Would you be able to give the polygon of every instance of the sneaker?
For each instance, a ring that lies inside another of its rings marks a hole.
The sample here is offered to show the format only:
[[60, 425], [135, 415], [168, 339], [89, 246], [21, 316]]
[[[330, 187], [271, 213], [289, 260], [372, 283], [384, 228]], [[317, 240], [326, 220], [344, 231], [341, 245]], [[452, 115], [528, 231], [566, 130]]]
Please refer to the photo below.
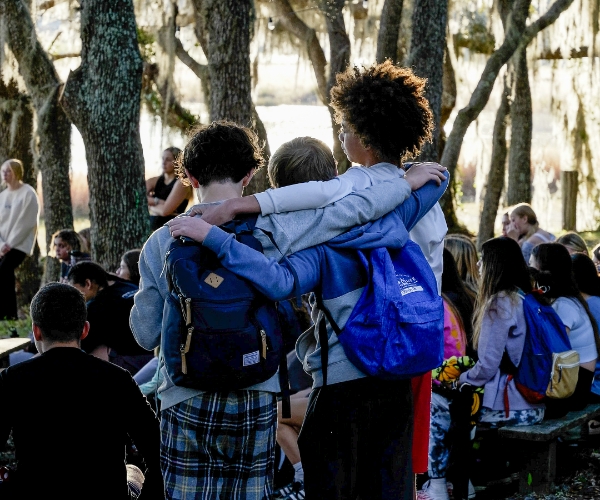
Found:
[[430, 481], [427, 481], [423, 486], [422, 490], [417, 491], [417, 500], [449, 500], [449, 496], [445, 482], [440, 484], [441, 488], [437, 488], [432, 485]]
[[[301, 490], [304, 495], [304, 485], [302, 481], [294, 481], [281, 488], [275, 492], [272, 498], [275, 499], [283, 499], [287, 500], [291, 494], [295, 493]], [[303, 496], [298, 498], [305, 498]]]
[[284, 500], [301, 500], [305, 499], [304, 485], [303, 481], [296, 481], [291, 485], [292, 491], [286, 496]]

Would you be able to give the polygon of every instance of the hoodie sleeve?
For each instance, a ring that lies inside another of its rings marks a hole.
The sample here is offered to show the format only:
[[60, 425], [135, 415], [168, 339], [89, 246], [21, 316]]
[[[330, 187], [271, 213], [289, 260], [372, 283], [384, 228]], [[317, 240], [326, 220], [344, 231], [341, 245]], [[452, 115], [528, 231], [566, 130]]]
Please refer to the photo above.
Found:
[[261, 252], [256, 251], [245, 245], [238, 242], [232, 235], [213, 225], [204, 241], [203, 245], [215, 252], [224, 267], [236, 274], [250, 281], [259, 291], [272, 300], [282, 300], [307, 293], [315, 289], [319, 282], [320, 264], [319, 266], [321, 249], [317, 248], [312, 248], [289, 257], [280, 264], [274, 259], [265, 257]]
[[261, 214], [265, 216], [279, 213], [321, 208], [338, 201], [353, 192], [368, 188], [372, 183], [371, 178], [360, 168], [351, 168], [345, 173], [328, 181], [312, 181], [268, 190], [254, 195], [261, 208]]
[[403, 221], [407, 230], [411, 231], [420, 220], [433, 208], [444, 193], [447, 188], [449, 181], [449, 176], [446, 172], [446, 178], [439, 186], [434, 181], [430, 181], [420, 188], [412, 192], [408, 199], [403, 203], [396, 207], [395, 211]]
[[144, 349], [151, 350], [158, 346], [160, 342], [164, 301], [164, 297], [159, 287], [159, 282], [164, 256], [161, 256], [159, 238], [162, 228], [153, 234], [144, 246], [140, 255], [139, 264], [140, 278], [139, 289], [134, 298], [134, 303], [130, 315], [130, 327], [137, 341]]
[[379, 219], [394, 209], [410, 197], [411, 191], [410, 185], [403, 178], [397, 177], [395, 179], [378, 183], [366, 189], [352, 193], [333, 204], [321, 209], [274, 214], [266, 218], [259, 217], [256, 227], [271, 233], [282, 255], [288, 255], [326, 242], [355, 226]]

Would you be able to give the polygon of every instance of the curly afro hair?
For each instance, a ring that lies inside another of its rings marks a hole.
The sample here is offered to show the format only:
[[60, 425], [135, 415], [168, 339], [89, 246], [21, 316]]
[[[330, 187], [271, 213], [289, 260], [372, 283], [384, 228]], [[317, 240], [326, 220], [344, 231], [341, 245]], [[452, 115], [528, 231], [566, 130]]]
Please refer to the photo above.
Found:
[[240, 182], [250, 171], [259, 169], [265, 164], [258, 138], [252, 130], [232, 122], [224, 121], [216, 121], [208, 125], [202, 125], [192, 130], [190, 139], [184, 149], [183, 153], [178, 156], [176, 163], [176, 172], [184, 184], [189, 185], [185, 172], [186, 168], [190, 174], [196, 178], [201, 186], [206, 186], [212, 182], [221, 182], [231, 180], [235, 183]]
[[387, 59], [385, 62], [366, 68], [351, 67], [336, 76], [336, 84], [331, 91], [331, 103], [338, 123], [344, 122], [360, 140], [363, 146], [373, 148], [378, 154], [380, 160], [395, 163], [409, 157], [417, 156], [424, 143], [431, 140], [433, 127], [433, 115], [424, 94], [426, 79], [418, 77], [408, 68], [396, 67]]

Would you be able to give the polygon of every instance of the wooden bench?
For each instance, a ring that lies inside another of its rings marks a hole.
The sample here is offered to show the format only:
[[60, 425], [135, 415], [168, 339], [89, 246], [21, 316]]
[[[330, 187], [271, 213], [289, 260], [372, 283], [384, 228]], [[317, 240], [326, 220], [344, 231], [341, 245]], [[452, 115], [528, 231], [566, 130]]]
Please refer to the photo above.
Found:
[[[520, 454], [525, 460], [525, 465], [519, 473], [519, 492], [523, 494], [532, 493], [549, 493], [556, 477], [556, 454], [558, 438], [563, 435], [569, 430], [582, 426], [587, 422], [600, 416], [600, 404], [588, 405], [583, 411], [574, 411], [561, 418], [544, 421], [542, 423], [530, 426], [507, 426], [499, 429], [498, 434], [500, 438], [514, 441], [514, 447], [511, 447], [515, 454]], [[588, 433], [586, 428], [583, 433]]]
[[8, 339], [0, 339], [0, 368], [6, 368], [8, 365], [8, 358], [9, 354], [23, 349], [27, 347], [31, 341], [29, 338], [10, 338]]

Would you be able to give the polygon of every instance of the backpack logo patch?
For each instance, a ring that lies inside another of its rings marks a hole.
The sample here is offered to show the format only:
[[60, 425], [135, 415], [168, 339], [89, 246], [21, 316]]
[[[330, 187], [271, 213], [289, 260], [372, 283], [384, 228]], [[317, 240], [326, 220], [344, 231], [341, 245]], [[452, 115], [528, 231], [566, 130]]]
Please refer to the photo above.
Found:
[[259, 350], [246, 354], [243, 355], [243, 366], [249, 366], [254, 365], [259, 363]]
[[224, 278], [214, 273], [210, 273], [205, 279], [204, 282], [216, 289], [217, 288], [221, 285], [224, 280]]
[[408, 275], [404, 275], [396, 274], [397, 282], [400, 289], [401, 296], [416, 292], [423, 292], [424, 290], [422, 286], [420, 286], [418, 280], [414, 277]]

